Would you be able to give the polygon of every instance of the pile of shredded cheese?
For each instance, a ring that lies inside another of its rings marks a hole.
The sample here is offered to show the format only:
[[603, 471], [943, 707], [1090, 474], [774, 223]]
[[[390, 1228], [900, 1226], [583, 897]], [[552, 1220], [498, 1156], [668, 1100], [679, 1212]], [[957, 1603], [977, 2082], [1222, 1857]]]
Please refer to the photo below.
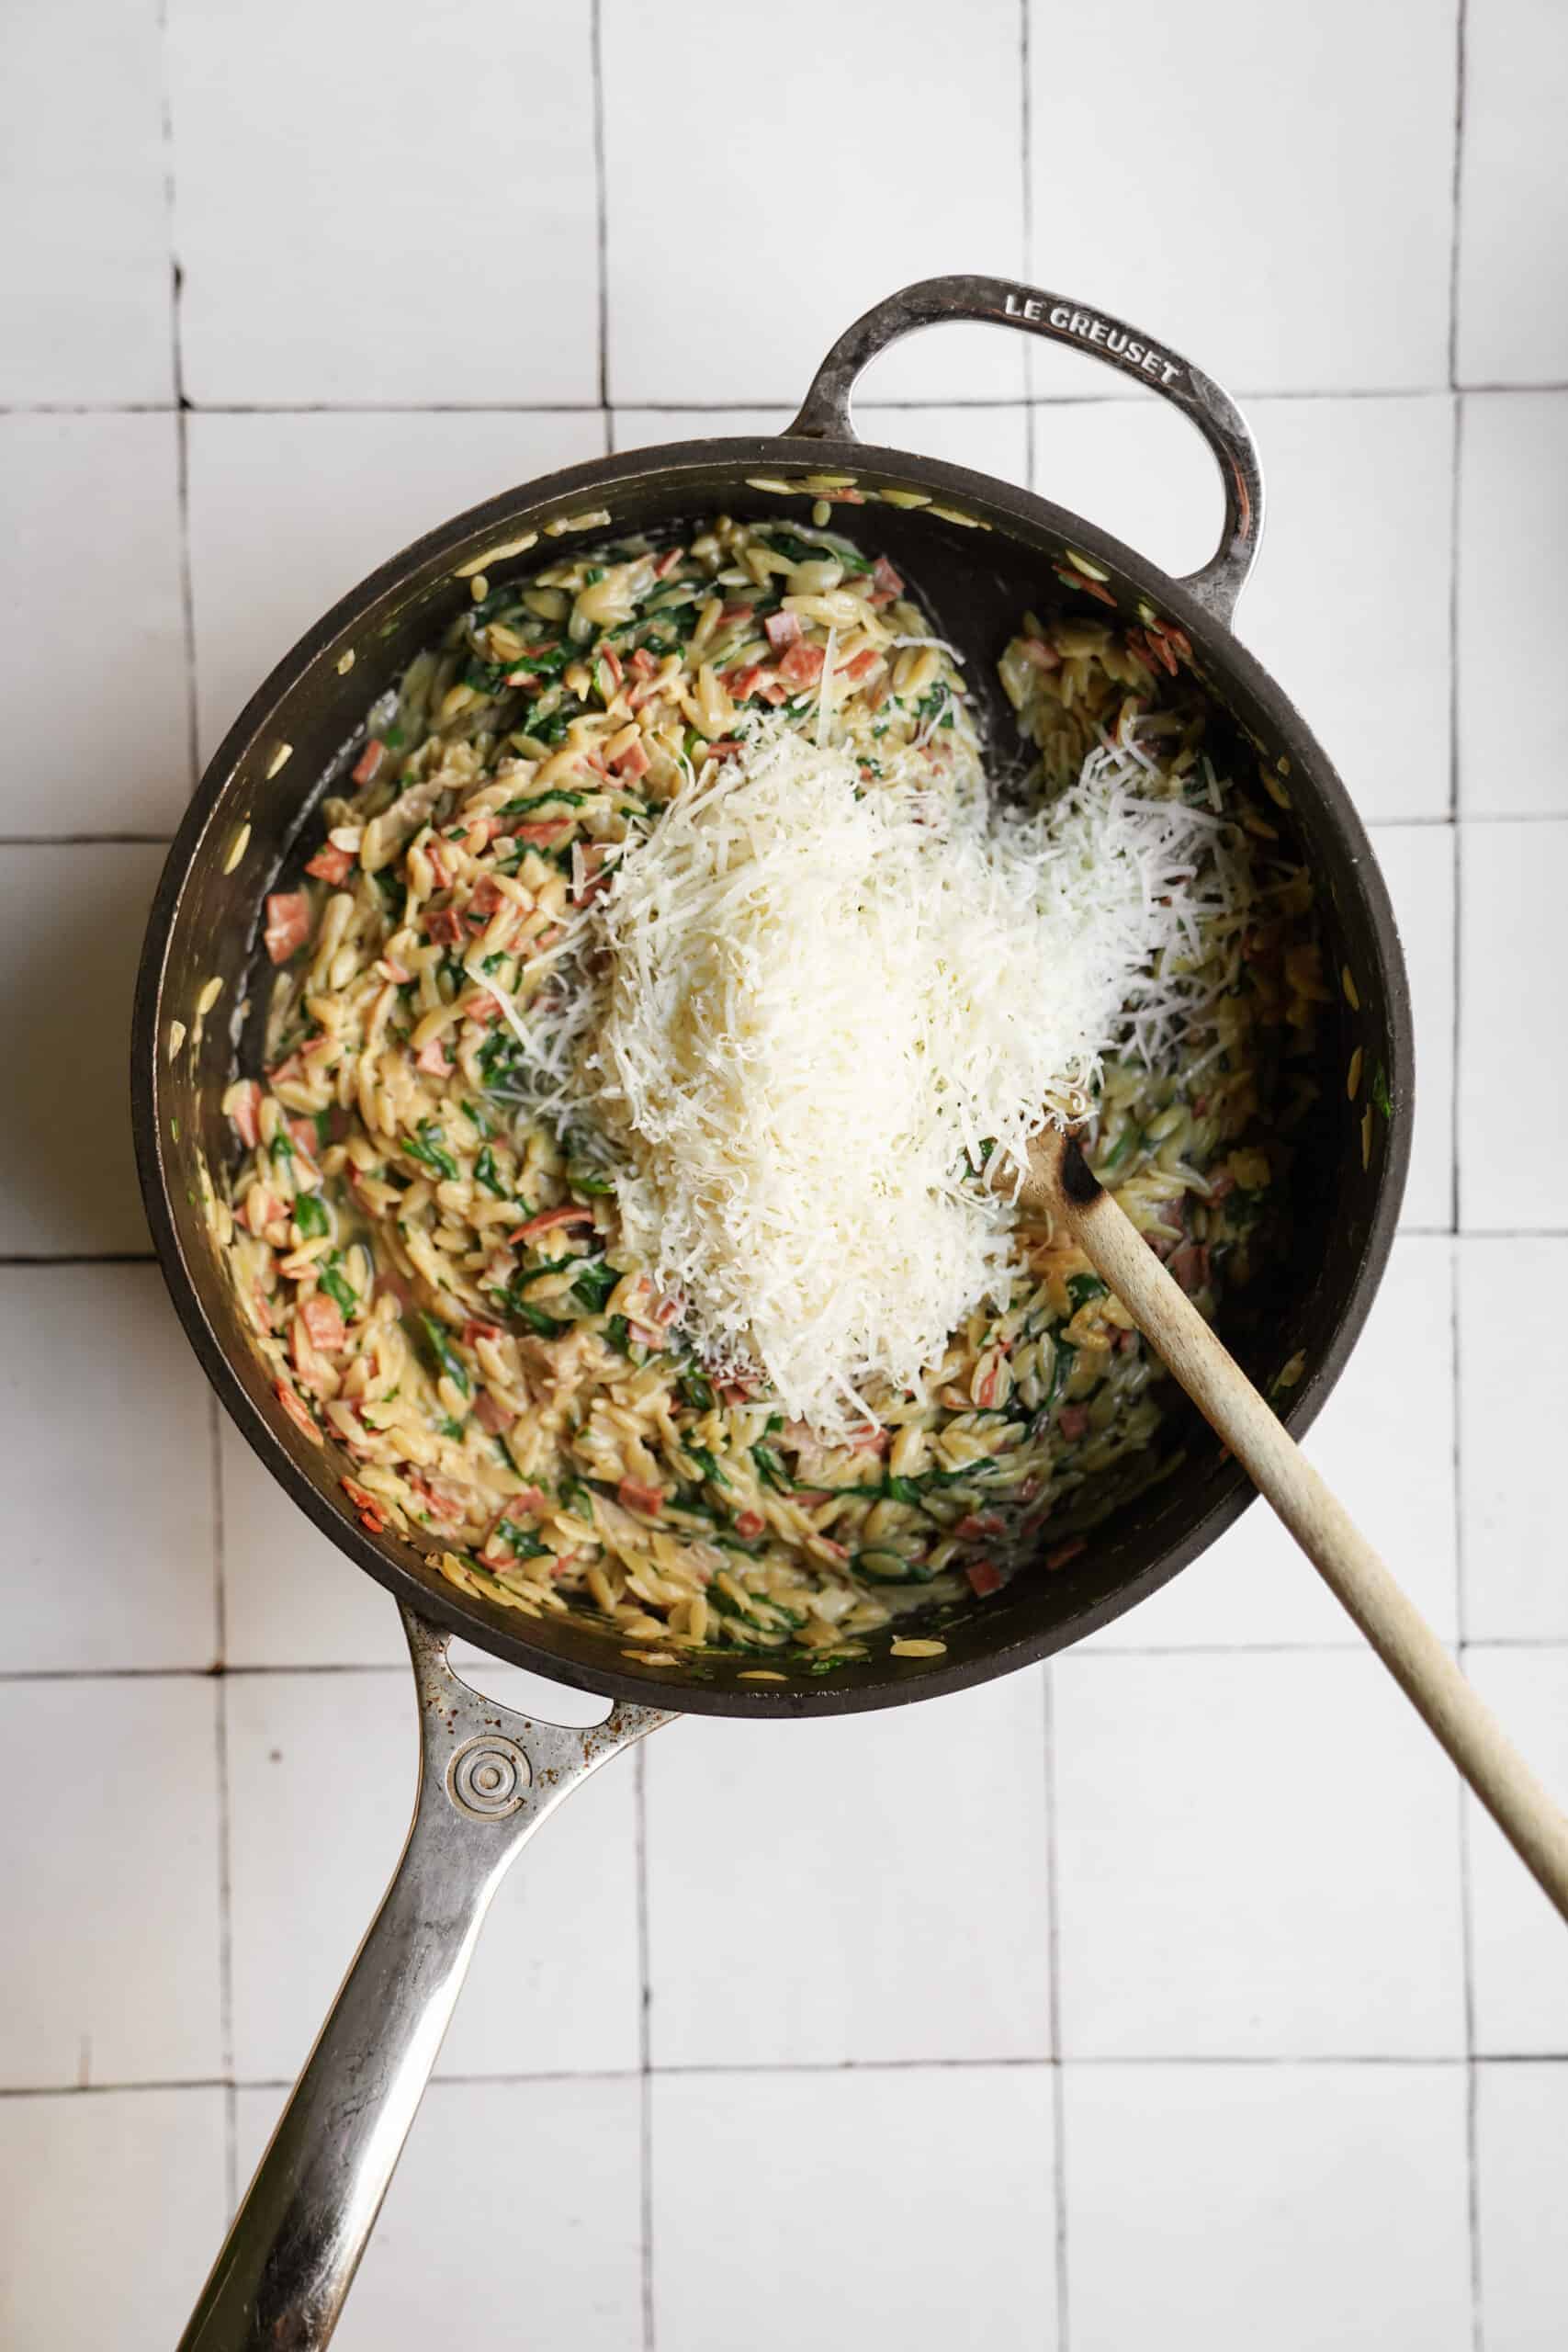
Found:
[[686, 1305], [686, 1329], [706, 1360], [761, 1369], [788, 1412], [829, 1435], [868, 1418], [867, 1383], [915, 1389], [972, 1307], [1010, 1289], [1008, 1202], [973, 1181], [986, 1142], [1015, 1163], [1045, 1113], [1071, 1117], [1085, 1109], [1103, 1053], [1127, 1044], [1151, 1057], [1168, 1048], [1192, 1013], [1199, 918], [1236, 888], [1217, 817], [1149, 790], [1148, 763], [1133, 744], [1097, 751], [1074, 790], [1044, 815], [992, 811], [983, 791], [861, 790], [854, 753], [773, 725], [677, 800], [621, 863], [572, 945], [557, 1018], [580, 1042], [568, 1093], [625, 1151], [615, 1180], [628, 1245]]

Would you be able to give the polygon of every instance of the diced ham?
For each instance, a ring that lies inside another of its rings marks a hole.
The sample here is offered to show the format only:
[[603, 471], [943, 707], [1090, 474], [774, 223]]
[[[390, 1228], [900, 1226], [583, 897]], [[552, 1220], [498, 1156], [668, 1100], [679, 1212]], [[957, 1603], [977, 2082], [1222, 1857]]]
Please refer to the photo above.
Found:
[[310, 902], [303, 892], [268, 894], [265, 902], [265, 943], [270, 958], [276, 966], [289, 959], [310, 935]]
[[592, 1224], [593, 1213], [591, 1208], [578, 1204], [564, 1204], [537, 1214], [525, 1222], [510, 1235], [509, 1239], [513, 1244], [558, 1227], [579, 1224]]
[[357, 1481], [346, 1476], [339, 1479], [342, 1488], [356, 1510], [363, 1524], [373, 1534], [379, 1534], [384, 1530], [385, 1522], [379, 1500]]
[[867, 1427], [854, 1430], [847, 1442], [851, 1450], [859, 1453], [867, 1453], [882, 1455], [888, 1451], [891, 1442], [891, 1432], [884, 1428]]
[[801, 641], [791, 646], [778, 664], [780, 677], [792, 687], [800, 688], [815, 683], [820, 677], [825, 657], [824, 647]]
[[327, 844], [307, 863], [305, 872], [337, 888], [346, 881], [355, 864], [353, 853]]
[[423, 925], [426, 936], [434, 944], [457, 944], [464, 936], [462, 923], [456, 909], [448, 907], [427, 911]]
[[571, 831], [574, 820], [569, 817], [520, 824], [514, 830], [516, 838], [523, 842], [543, 846], [560, 845]]
[[767, 616], [763, 625], [769, 643], [776, 654], [781, 654], [801, 640], [802, 627], [799, 616], [793, 612], [782, 610]]
[[356, 786], [363, 786], [373, 781], [379, 770], [385, 754], [385, 743], [379, 739], [372, 738], [367, 742], [352, 772], [352, 780]]
[[896, 599], [904, 594], [905, 581], [886, 557], [878, 557], [873, 568], [873, 575], [876, 592], [891, 600]]
[[999, 1513], [988, 1511], [976, 1514], [968, 1514], [958, 1521], [952, 1532], [960, 1540], [967, 1541], [1001, 1532], [1004, 1523]]
[[310, 1344], [323, 1352], [332, 1352], [343, 1347], [347, 1336], [342, 1314], [336, 1303], [318, 1293], [301, 1304], [300, 1313]]
[[878, 663], [882, 657], [874, 648], [866, 648], [842, 667], [840, 673], [852, 683], [858, 683]]
[[429, 1040], [416, 1057], [415, 1067], [423, 1073], [443, 1078], [449, 1076], [451, 1066], [447, 1058], [445, 1038], [438, 1036]]
[[296, 1149], [311, 1159], [318, 1148], [318, 1136], [312, 1121], [302, 1116], [287, 1120], [288, 1131]]
[[473, 1410], [483, 1430], [492, 1435], [502, 1435], [513, 1425], [516, 1416], [502, 1405], [488, 1389], [481, 1389], [475, 1399]]
[[986, 1597], [1000, 1589], [1003, 1582], [1002, 1574], [995, 1563], [987, 1559], [980, 1559], [968, 1564], [965, 1569], [966, 1577], [976, 1597]]
[[720, 620], [724, 623], [733, 624], [750, 619], [754, 616], [755, 607], [753, 603], [741, 601], [733, 603], [728, 602], [721, 607]]
[[1061, 657], [1056, 650], [1043, 640], [1036, 638], [1024, 638], [1019, 640], [1020, 651], [1027, 661], [1043, 673], [1050, 673], [1060, 667]]
[[605, 646], [601, 650], [598, 659], [606, 666], [614, 686], [618, 688], [622, 682], [624, 673], [619, 657], [612, 648]]
[[286, 1415], [302, 1433], [319, 1446], [322, 1442], [321, 1433], [297, 1391], [286, 1381], [280, 1380], [275, 1384], [275, 1395]]
[[655, 675], [660, 666], [656, 658], [647, 647], [638, 647], [630, 655], [627, 666], [640, 679], [646, 680]]
[[243, 1144], [253, 1148], [259, 1142], [259, 1113], [263, 1093], [257, 1081], [248, 1080], [237, 1085], [231, 1091], [230, 1104], [230, 1116]]
[[738, 1515], [734, 1522], [735, 1533], [743, 1541], [753, 1540], [763, 1532], [765, 1522], [761, 1513], [749, 1510]]
[[684, 550], [678, 546], [667, 549], [656, 561], [653, 567], [654, 576], [659, 579], [664, 579], [673, 571], [680, 561]]
[[615, 773], [624, 781], [634, 782], [648, 772], [650, 763], [645, 744], [640, 735], [626, 749], [613, 763]]
[[1086, 1435], [1089, 1425], [1089, 1408], [1081, 1404], [1070, 1404], [1061, 1407], [1056, 1417], [1057, 1426], [1063, 1437], [1069, 1442], [1077, 1442]]
[[622, 1508], [649, 1516], [657, 1515], [662, 1508], [664, 1496], [662, 1488], [639, 1482], [624, 1476], [618, 1484], [617, 1494]]
[[1192, 1295], [1204, 1286], [1209, 1278], [1209, 1252], [1207, 1245], [1189, 1242], [1176, 1250], [1168, 1260], [1169, 1271], [1184, 1291]]
[[476, 885], [469, 898], [468, 910], [469, 914], [488, 920], [505, 903], [503, 896], [493, 880], [485, 876]]
[[491, 1025], [502, 1017], [502, 1008], [494, 996], [485, 989], [476, 989], [458, 999], [458, 1009], [464, 1017], [482, 1026]]
[[491, 1321], [471, 1318], [464, 1324], [461, 1336], [465, 1345], [471, 1347], [481, 1338], [492, 1340], [499, 1340], [502, 1335], [502, 1327]]

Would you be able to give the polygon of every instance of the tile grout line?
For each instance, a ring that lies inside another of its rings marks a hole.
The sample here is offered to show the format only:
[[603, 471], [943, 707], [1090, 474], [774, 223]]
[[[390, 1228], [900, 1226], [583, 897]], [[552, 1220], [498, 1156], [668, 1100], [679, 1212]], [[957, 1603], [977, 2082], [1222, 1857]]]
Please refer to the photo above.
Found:
[[164, 206], [170, 275], [171, 368], [176, 422], [176, 492], [179, 539], [179, 586], [186, 674], [187, 798], [194, 790], [199, 773], [194, 612], [189, 521], [189, 405], [186, 395], [183, 345], [184, 273], [175, 247], [176, 197], [173, 105], [168, 69], [168, 0], [159, 0], [158, 30], [161, 85], [161, 129], [164, 165]]
[[1069, 2339], [1067, 2216], [1066, 2172], [1066, 2150], [1060, 1991], [1060, 1921], [1056, 1817], [1055, 1732], [1055, 1692], [1051, 1663], [1047, 1660], [1041, 1669], [1043, 1698], [1043, 1761], [1045, 1819], [1045, 1863], [1047, 1905], [1048, 2026], [1052, 2070], [1052, 2092], [1055, 2152], [1054, 2177], [1056, 2352], [1068, 2352]]
[[653, 2113], [650, 2018], [651, 1995], [648, 1887], [646, 1741], [637, 1743], [634, 1758], [634, 1805], [638, 1987], [637, 2040], [638, 2054], [640, 2190], [639, 2199], [642, 2352], [655, 2352], [653, 2213]]
[[[1348, 2069], [1469, 2071], [1463, 2052], [1400, 2053], [1359, 2052], [1272, 2053], [1204, 2052], [1198, 2055], [1164, 2051], [1145, 2054], [1087, 2053], [1071, 2061], [1041, 2056], [959, 2058], [922, 2057], [883, 2060], [679, 2063], [650, 2069], [650, 2080], [953, 2073], [1053, 2073], [1116, 2068], [1125, 2072], [1224, 2069], [1231, 2071]], [[0, 2099], [73, 2098], [202, 2090], [289, 2092], [299, 2077], [220, 2075], [139, 2080], [0, 2084]], [[641, 2082], [640, 2070], [608, 2068], [440, 2073], [432, 2077], [426, 2096], [457, 2086]], [[1487, 2052], [1486, 2066], [1568, 2067], [1568, 2048]]]
[[[0, 416], [175, 414], [182, 408], [192, 415], [333, 416], [464, 414], [570, 416], [592, 413], [606, 403], [596, 396], [580, 401], [177, 401], [78, 402], [0, 402]], [[1458, 390], [1504, 396], [1568, 393], [1568, 379], [1539, 381], [1442, 381], [1384, 385], [1236, 384], [1234, 396], [1242, 401], [1438, 401]], [[954, 395], [942, 400], [887, 397], [863, 404], [871, 412], [1134, 405], [1136, 392], [1096, 391], [995, 395]], [[640, 413], [697, 413], [722, 415], [773, 408], [783, 416], [795, 406], [795, 396], [777, 390], [718, 401], [626, 398], [609, 404]]]
[[603, 58], [603, 0], [591, 0], [590, 38], [592, 137], [595, 187], [597, 282], [596, 326], [597, 330], [597, 406], [606, 416], [609, 408], [608, 374], [607, 175]]

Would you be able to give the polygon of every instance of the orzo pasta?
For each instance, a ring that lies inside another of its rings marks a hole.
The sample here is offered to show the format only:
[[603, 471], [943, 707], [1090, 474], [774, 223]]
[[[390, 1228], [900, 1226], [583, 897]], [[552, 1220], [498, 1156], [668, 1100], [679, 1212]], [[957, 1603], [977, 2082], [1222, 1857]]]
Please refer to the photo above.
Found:
[[[826, 682], [832, 729], [853, 748], [866, 791], [897, 791], [915, 760], [930, 790], [974, 767], [979, 731], [961, 670], [891, 566], [818, 529], [720, 519], [670, 545], [626, 543], [578, 553], [482, 598], [371, 712], [363, 748], [298, 882], [267, 899], [264, 941], [276, 969], [263, 1078], [237, 1077], [224, 1099], [241, 1149], [218, 1220], [239, 1296], [293, 1419], [343, 1452], [344, 1489], [367, 1526], [428, 1530], [453, 1580], [525, 1611], [591, 1614], [623, 1645], [693, 1653], [717, 1644], [827, 1671], [900, 1611], [991, 1595], [1026, 1561], [1066, 1562], [1115, 1502], [1158, 1473], [1168, 1385], [1087, 1261], [1047, 1229], [1016, 1226], [1010, 1296], [974, 1309], [930, 1372], [926, 1393], [877, 1393], [874, 1421], [841, 1442], [784, 1418], [755, 1375], [713, 1373], [683, 1339], [681, 1300], [663, 1296], [624, 1242], [609, 1145], [570, 1104], [581, 1019], [558, 952], [614, 867], [712, 761], [728, 757], [759, 709], [815, 731]], [[1136, 744], [1149, 789], [1213, 809], [1247, 884], [1244, 904], [1204, 923], [1180, 1048], [1148, 1066], [1131, 1049], [1108, 1062], [1089, 1131], [1091, 1161], [1205, 1313], [1254, 1267], [1268, 1200], [1282, 1179], [1321, 981], [1307, 875], [1282, 858], [1264, 796], [1218, 774], [1179, 634], [1070, 616], [1021, 621], [998, 666], [1040, 794], [1056, 795], [1105, 744]]]

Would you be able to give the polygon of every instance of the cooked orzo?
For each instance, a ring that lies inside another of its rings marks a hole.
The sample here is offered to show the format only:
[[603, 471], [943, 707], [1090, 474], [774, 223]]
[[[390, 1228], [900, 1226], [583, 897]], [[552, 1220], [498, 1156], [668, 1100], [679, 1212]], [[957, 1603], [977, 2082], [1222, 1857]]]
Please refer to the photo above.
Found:
[[[243, 1307], [293, 1419], [344, 1456], [344, 1489], [368, 1528], [425, 1529], [454, 1582], [525, 1611], [590, 1614], [628, 1649], [688, 1654], [723, 1644], [818, 1671], [857, 1656], [896, 1612], [971, 1606], [1038, 1562], [1056, 1568], [1083, 1550], [1099, 1521], [1169, 1459], [1157, 1442], [1174, 1392], [1087, 1261], [1050, 1229], [1009, 1218], [1001, 1277], [904, 1385], [874, 1374], [834, 1423], [793, 1415], [743, 1347], [699, 1352], [694, 1303], [663, 1284], [649, 1233], [630, 1219], [626, 1138], [592, 1109], [594, 922], [671, 802], [708, 788], [769, 728], [848, 747], [864, 795], [970, 792], [986, 755], [1022, 773], [1034, 804], [1065, 804], [1087, 772], [1128, 771], [1143, 797], [1195, 812], [1190, 922], [1160, 958], [1179, 1021], [1123, 1025], [1088, 1085], [1087, 1150], [1099, 1173], [1204, 1312], [1254, 1272], [1288, 1166], [1290, 1130], [1310, 1093], [1305, 1036], [1323, 997], [1308, 876], [1281, 854], [1266, 793], [1216, 767], [1208, 706], [1174, 628], [1025, 615], [998, 665], [1018, 740], [986, 745], [962, 668], [892, 567], [822, 529], [720, 518], [671, 543], [604, 545], [490, 591], [369, 714], [363, 748], [297, 884], [267, 898], [264, 940], [274, 967], [264, 1078], [236, 1077], [223, 1102], [240, 1144], [217, 1226]], [[960, 1173], [980, 1187], [983, 1141]]]

